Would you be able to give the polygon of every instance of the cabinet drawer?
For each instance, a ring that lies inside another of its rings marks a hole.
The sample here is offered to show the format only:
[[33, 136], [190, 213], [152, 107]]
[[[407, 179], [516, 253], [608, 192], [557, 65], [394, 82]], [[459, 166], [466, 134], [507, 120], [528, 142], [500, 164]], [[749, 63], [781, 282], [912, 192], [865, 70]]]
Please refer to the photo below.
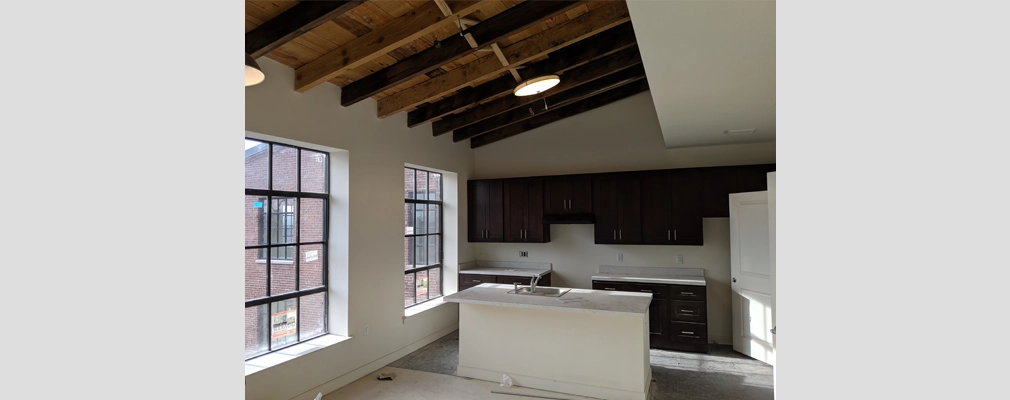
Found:
[[652, 293], [654, 299], [667, 299], [668, 288], [667, 285], [644, 284], [638, 283], [627, 283], [624, 290], [633, 292]]
[[479, 285], [479, 283], [472, 283], [468, 284], [460, 283], [459, 286], [459, 291], [462, 291], [470, 288], [475, 287]]
[[672, 300], [673, 310], [673, 319], [679, 321], [706, 322], [707, 313], [706, 308], [706, 303], [702, 301], [696, 301]]
[[704, 301], [706, 298], [706, 286], [674, 285], [670, 285], [671, 298], [675, 299], [692, 300]]
[[622, 291], [628, 291], [627, 285], [623, 283], [612, 282], [606, 281], [595, 281], [594, 279], [592, 286], [593, 290], [599, 290]]
[[685, 322], [673, 321], [670, 323], [671, 331], [671, 340], [678, 342], [697, 343], [707, 343], [707, 324], [701, 323]]
[[496, 276], [492, 275], [460, 274], [460, 285], [461, 287], [466, 284], [471, 284], [474, 286], [484, 283], [497, 283]]
[[496, 276], [496, 282], [500, 284], [512, 284], [517, 283], [520, 285], [530, 285], [531, 281], [531, 277], [509, 276]]

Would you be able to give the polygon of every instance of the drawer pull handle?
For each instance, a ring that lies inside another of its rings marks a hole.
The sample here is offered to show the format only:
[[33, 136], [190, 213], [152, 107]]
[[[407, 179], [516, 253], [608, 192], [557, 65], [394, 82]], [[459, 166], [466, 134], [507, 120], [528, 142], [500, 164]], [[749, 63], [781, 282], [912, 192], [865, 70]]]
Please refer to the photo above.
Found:
[[482, 281], [480, 280], [475, 279], [473, 280], [472, 281], [472, 282], [476, 282], [480, 283]]
[[683, 331], [680, 333], [690, 335], [694, 335], [694, 332], [691, 332]]
[[693, 296], [696, 295], [692, 292], [680, 292], [680, 294], [685, 295], [689, 295]]
[[651, 290], [641, 289], [640, 290], [640, 291], [645, 292], [653, 293], [652, 292]]
[[617, 290], [614, 288], [603, 288], [606, 290]]
[[684, 309], [680, 310], [683, 313], [694, 313], [694, 311], [692, 310], [682, 310]]

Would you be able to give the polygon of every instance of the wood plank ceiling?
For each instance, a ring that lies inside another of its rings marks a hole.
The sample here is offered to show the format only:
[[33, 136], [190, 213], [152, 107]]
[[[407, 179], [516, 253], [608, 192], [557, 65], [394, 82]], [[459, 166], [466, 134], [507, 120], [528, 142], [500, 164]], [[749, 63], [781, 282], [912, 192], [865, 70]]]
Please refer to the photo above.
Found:
[[[429, 0], [386, 0], [270, 1], [246, 0], [246, 52], [254, 57], [264, 56], [284, 64], [297, 71], [293, 89], [302, 93], [327, 82], [341, 87], [341, 105], [349, 106], [367, 98], [376, 99], [379, 118], [406, 112], [409, 128], [431, 122], [434, 136], [452, 132], [453, 142], [470, 140], [471, 149], [483, 146], [645, 91], [648, 87], [626, 4], [621, 0], [485, 0], [463, 1]], [[539, 95], [521, 97], [511, 94], [519, 81], [547, 74], [560, 74], [561, 83]]]

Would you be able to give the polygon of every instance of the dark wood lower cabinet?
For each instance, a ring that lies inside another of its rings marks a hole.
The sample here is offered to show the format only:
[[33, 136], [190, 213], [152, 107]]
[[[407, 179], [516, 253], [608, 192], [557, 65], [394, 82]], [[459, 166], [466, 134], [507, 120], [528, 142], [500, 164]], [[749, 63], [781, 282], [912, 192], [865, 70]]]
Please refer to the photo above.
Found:
[[[502, 275], [488, 275], [466, 274], [458, 274], [459, 278], [459, 290], [461, 291], [484, 283], [512, 284], [516, 283], [520, 285], [529, 285], [531, 282], [531, 278], [527, 277], [510, 276]], [[542, 286], [546, 287], [551, 285], [551, 274], [547, 273], [538, 281], [537, 286]]]
[[706, 287], [689, 285], [653, 284], [593, 280], [592, 285], [593, 290], [606, 290], [653, 293], [653, 298], [649, 311], [650, 348], [681, 351], [708, 353], [707, 320]]

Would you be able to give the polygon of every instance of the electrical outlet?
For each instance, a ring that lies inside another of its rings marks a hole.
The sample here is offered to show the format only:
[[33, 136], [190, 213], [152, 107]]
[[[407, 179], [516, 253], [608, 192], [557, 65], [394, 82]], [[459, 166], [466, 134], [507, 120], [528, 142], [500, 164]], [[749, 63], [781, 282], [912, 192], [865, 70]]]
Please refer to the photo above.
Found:
[[483, 257], [484, 255], [484, 250], [485, 249], [481, 248], [479, 250], [479, 256]]
[[683, 264], [683, 256], [681, 255], [676, 255], [676, 263], [679, 264]]
[[623, 254], [621, 253], [617, 253], [616, 256], [616, 261], [619, 262], [623, 262]]
[[528, 251], [520, 251], [520, 257], [528, 257]]
[[365, 324], [364, 327], [364, 333], [367, 335], [369, 332], [369, 328], [368, 324]]

